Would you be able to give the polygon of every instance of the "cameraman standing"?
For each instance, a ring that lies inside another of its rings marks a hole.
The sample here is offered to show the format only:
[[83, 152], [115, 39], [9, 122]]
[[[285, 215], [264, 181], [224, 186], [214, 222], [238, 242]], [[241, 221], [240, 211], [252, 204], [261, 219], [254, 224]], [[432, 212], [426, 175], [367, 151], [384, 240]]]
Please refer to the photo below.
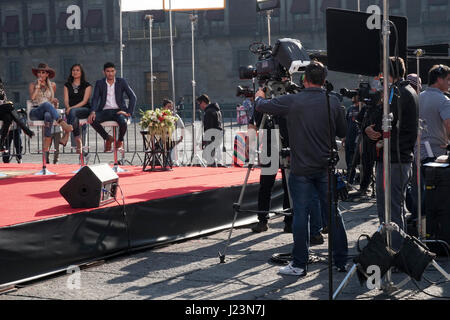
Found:
[[[392, 85], [389, 93], [390, 99], [390, 109], [393, 115], [391, 138], [391, 221], [399, 226], [402, 230], [406, 230], [404, 205], [406, 196], [406, 188], [412, 172], [413, 152], [417, 138], [419, 113], [418, 105], [418, 96], [416, 92], [408, 82], [404, 80], [405, 72], [405, 67], [404, 60], [401, 58], [390, 57], [390, 73], [389, 80]], [[377, 209], [379, 217], [381, 223], [385, 222], [384, 174], [382, 141], [382, 116], [379, 116], [375, 123], [365, 128], [365, 132], [370, 139], [377, 142], [377, 158], [376, 179]], [[392, 248], [399, 251], [402, 241], [401, 236], [395, 231], [392, 235]]]
[[[315, 61], [306, 67], [304, 84], [306, 88], [296, 95], [286, 95], [270, 100], [265, 100], [265, 93], [261, 90], [257, 91], [256, 110], [258, 111], [286, 117], [291, 149], [291, 172], [288, 182], [293, 203], [293, 236], [294, 244], [292, 252], [293, 260], [289, 265], [280, 269], [280, 274], [303, 276], [307, 275], [307, 265], [309, 257], [309, 230], [307, 209], [311, 202], [314, 194], [319, 195], [321, 209], [328, 217], [328, 203], [327, 199], [328, 181], [328, 167], [330, 155], [330, 149], [337, 146], [330, 146], [330, 141], [335, 139], [336, 135], [341, 138], [345, 137], [346, 131], [345, 111], [340, 105], [338, 99], [334, 96], [330, 96], [331, 120], [329, 117], [326, 91], [323, 88], [327, 74], [327, 70], [322, 63]], [[333, 220], [333, 240], [335, 244], [335, 249], [333, 253], [335, 264], [340, 271], [345, 271], [348, 251], [348, 246], [346, 233], [342, 218], [338, 212], [333, 212], [338, 218]], [[330, 128], [333, 134], [330, 140]]]

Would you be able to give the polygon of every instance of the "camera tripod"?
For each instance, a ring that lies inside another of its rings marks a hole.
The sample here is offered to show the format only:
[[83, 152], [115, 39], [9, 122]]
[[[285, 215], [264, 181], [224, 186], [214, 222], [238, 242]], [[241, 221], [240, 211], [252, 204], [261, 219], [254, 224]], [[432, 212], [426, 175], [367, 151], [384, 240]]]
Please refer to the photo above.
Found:
[[[292, 202], [289, 190], [289, 188], [287, 188], [289, 198], [290, 208], [279, 211], [271, 210], [266, 211], [248, 210], [242, 210], [242, 204], [246, 189], [248, 185], [248, 180], [251, 172], [255, 166], [255, 159], [253, 156], [254, 153], [251, 153], [250, 159], [247, 171], [243, 185], [240, 193], [239, 198], [237, 203], [233, 204], [233, 210], [234, 216], [232, 224], [229, 233], [226, 245], [222, 252], [219, 251], [219, 255], [220, 263], [225, 263], [226, 254], [229, 246], [233, 230], [239, 213], [248, 213], [257, 214], [262, 213], [280, 215], [292, 215]], [[286, 183], [288, 183], [289, 169], [288, 158], [289, 152], [284, 148], [280, 153], [281, 162], [280, 165], [282, 171], [283, 169], [286, 179]], [[264, 114], [259, 128], [259, 133], [264, 127], [270, 115]], [[275, 133], [279, 132], [278, 125], [275, 125]], [[256, 148], [257, 148], [259, 154], [259, 143], [257, 142]], [[281, 144], [280, 139], [277, 140], [280, 141], [280, 146]]]

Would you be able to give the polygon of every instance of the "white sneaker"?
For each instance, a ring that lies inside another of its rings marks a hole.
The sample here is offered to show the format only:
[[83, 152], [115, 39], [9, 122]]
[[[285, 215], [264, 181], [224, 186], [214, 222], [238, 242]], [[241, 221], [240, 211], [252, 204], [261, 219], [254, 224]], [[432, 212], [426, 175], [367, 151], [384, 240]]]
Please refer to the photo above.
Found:
[[279, 273], [285, 275], [299, 276], [302, 277], [307, 275], [306, 270], [305, 270], [301, 268], [297, 268], [292, 266], [292, 262], [288, 265], [282, 268], [280, 268]]

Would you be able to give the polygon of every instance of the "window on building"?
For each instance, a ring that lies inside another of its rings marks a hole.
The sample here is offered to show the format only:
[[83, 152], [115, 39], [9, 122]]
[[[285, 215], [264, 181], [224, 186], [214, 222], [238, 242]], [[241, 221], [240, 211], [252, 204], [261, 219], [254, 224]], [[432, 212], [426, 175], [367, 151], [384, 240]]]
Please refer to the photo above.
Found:
[[20, 33], [19, 20], [19, 16], [17, 15], [13, 15], [15, 16], [6, 16], [4, 24], [2, 30], [6, 35], [6, 44], [9, 45], [19, 45], [20, 43]]
[[320, 9], [323, 12], [325, 12], [327, 8], [340, 8], [341, 6], [341, 0], [323, 0]]
[[213, 35], [224, 34], [225, 32], [225, 27], [224, 18], [225, 14], [224, 10], [209, 10], [205, 12], [205, 20], [208, 26], [209, 34]]
[[9, 81], [12, 83], [16, 83], [20, 81], [21, 77], [20, 63], [17, 61], [10, 61], [8, 65], [8, 67]]
[[88, 29], [89, 39], [91, 41], [99, 41], [103, 40], [104, 36], [103, 21], [103, 13], [101, 9], [91, 9], [93, 10], [89, 10], [86, 19], [84, 26], [84, 27]]
[[448, 21], [448, 0], [428, 0], [428, 11], [429, 9], [427, 22], [432, 23], [443, 23]]
[[46, 43], [47, 39], [47, 30], [46, 15], [44, 14], [33, 14], [31, 20], [29, 27], [29, 31], [31, 32], [34, 45], [35, 44], [39, 44]]
[[235, 70], [237, 70], [241, 67], [251, 65], [253, 65], [255, 59], [251, 60], [254, 56], [250, 53], [249, 49], [238, 49], [236, 55], [236, 61]]
[[257, 30], [257, 14], [256, 10], [255, 1], [251, 0], [229, 0], [229, 26], [231, 34], [254, 35]]
[[408, 0], [407, 6], [406, 7], [406, 11], [408, 19], [408, 23], [412, 25], [416, 25], [420, 24], [421, 20], [422, 11], [421, 9], [422, 5], [422, 1], [420, 0]]
[[67, 29], [67, 19], [68, 19], [70, 15], [65, 12], [61, 12], [58, 19], [56, 24], [56, 28], [58, 31], [59, 36], [59, 40], [64, 43], [74, 42], [75, 38], [75, 30], [71, 30]]
[[[154, 100], [156, 104], [158, 104], [169, 97], [170, 97], [169, 72], [154, 72], [153, 74], [156, 79], [153, 84], [154, 90]], [[150, 71], [145, 73], [146, 85], [146, 95], [150, 105], [151, 95], [151, 75]]]
[[290, 11], [293, 16], [294, 26], [294, 31], [299, 32], [305, 31], [309, 32], [313, 29], [314, 21], [311, 16], [311, 4], [310, 0], [293, 0], [292, 5], [291, 3]]
[[296, 15], [301, 14], [309, 14], [311, 10], [310, 4], [310, 0], [293, 0], [291, 6], [290, 10], [292, 14]]
[[77, 60], [73, 57], [63, 57], [61, 61], [61, 72], [59, 72], [59, 73], [63, 80], [69, 79], [68, 78], [70, 74], [70, 70], [73, 65], [77, 63]]

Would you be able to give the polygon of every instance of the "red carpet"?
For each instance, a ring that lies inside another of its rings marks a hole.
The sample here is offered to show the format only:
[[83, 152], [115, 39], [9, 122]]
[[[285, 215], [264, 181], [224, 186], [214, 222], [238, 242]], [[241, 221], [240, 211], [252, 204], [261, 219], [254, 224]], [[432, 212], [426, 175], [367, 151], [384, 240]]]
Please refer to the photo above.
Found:
[[[59, 193], [59, 189], [74, 176], [73, 172], [80, 167], [72, 165], [49, 165], [47, 169], [58, 174], [54, 176], [36, 176], [32, 175], [42, 169], [40, 164], [0, 164], [0, 173], [8, 174], [8, 178], [0, 178], [0, 192], [2, 203], [2, 207], [0, 215], [0, 227], [10, 226], [40, 220], [87, 211], [92, 209], [72, 209]], [[247, 169], [237, 168], [210, 168], [186, 167], [176, 168], [172, 171], [166, 172], [143, 172], [141, 167], [131, 167], [122, 167], [129, 172], [119, 173], [119, 184], [123, 191], [126, 204], [142, 202], [184, 194], [204, 191], [214, 189], [242, 185], [244, 181]], [[259, 183], [259, 170], [254, 170], [250, 176], [249, 183]], [[121, 195], [119, 190], [118, 199], [121, 203]], [[116, 202], [106, 206], [117, 206]]]

